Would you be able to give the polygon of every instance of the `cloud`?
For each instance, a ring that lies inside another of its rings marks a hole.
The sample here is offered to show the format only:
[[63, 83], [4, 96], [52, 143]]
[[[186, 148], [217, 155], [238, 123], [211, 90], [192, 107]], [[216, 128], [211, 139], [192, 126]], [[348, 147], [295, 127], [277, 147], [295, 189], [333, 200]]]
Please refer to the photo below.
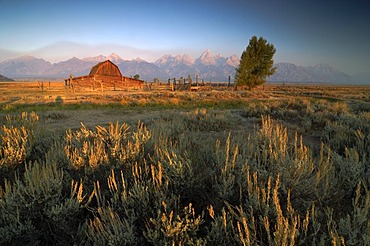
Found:
[[24, 53], [22, 53], [10, 50], [4, 49], [0, 49], [0, 58], [1, 56], [0, 62], [4, 61], [8, 59], [12, 59], [18, 57], [22, 55], [24, 55]]
[[[25, 55], [30, 55], [37, 58], [41, 58], [52, 63], [56, 63], [70, 59], [74, 57], [81, 59], [88, 57], [92, 57], [101, 55], [108, 56], [112, 53], [116, 53], [125, 60], [130, 60], [139, 58], [152, 63], [164, 55], [181, 55], [186, 54], [196, 58], [202, 54], [207, 47], [189, 48], [178, 47], [167, 49], [146, 49], [134, 47], [127, 45], [114, 44], [110, 43], [91, 44], [79, 42], [64, 41], [60, 41], [29, 51], [15, 51], [0, 49], [0, 57], [4, 60], [10, 59]], [[220, 53], [220, 50], [211, 50], [215, 53]]]

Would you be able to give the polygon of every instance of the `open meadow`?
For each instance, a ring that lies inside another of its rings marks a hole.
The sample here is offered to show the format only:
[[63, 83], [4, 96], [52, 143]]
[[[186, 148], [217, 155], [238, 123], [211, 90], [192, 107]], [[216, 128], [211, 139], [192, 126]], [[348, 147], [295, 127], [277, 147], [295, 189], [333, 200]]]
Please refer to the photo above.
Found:
[[116, 90], [107, 88], [93, 90], [80, 88], [73, 91], [60, 82], [16, 82], [0, 84], [0, 245], [70, 245], [370, 245], [370, 86], [267, 84], [250, 91], [224, 86], [203, 86], [197, 91], [171, 91], [167, 85], [146, 85], [141, 89]]

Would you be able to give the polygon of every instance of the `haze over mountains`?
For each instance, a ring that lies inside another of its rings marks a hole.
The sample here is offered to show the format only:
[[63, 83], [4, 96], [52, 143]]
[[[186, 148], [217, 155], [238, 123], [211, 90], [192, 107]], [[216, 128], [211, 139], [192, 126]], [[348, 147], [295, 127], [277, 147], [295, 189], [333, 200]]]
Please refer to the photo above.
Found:
[[[118, 66], [122, 74], [129, 77], [139, 73], [141, 79], [151, 81], [156, 77], [166, 82], [168, 78], [174, 78], [185, 77], [198, 74], [200, 80], [209, 81], [220, 81], [224, 82], [228, 81], [228, 77], [231, 76], [231, 81], [234, 81], [235, 69], [239, 64], [239, 58], [236, 54], [229, 57], [223, 57], [221, 54], [213, 55], [210, 50], [206, 50], [196, 59], [187, 54], [174, 56], [170, 55], [164, 55], [152, 63], [143, 60], [139, 58], [132, 60], [125, 60], [113, 53], [108, 56], [89, 57], [81, 59], [74, 57], [68, 60], [52, 64], [44, 59], [28, 56], [24, 56], [0, 62], [0, 74], [14, 79], [51, 78], [68, 78], [71, 73], [74, 77], [89, 74], [91, 67], [98, 63], [109, 59]], [[338, 70], [328, 65], [303, 66], [299, 66], [289, 63], [275, 63], [277, 69], [274, 75], [267, 79], [268, 81], [275, 82], [309, 82], [332, 83], [366, 83], [370, 82], [370, 74], [364, 73], [352, 76]]]

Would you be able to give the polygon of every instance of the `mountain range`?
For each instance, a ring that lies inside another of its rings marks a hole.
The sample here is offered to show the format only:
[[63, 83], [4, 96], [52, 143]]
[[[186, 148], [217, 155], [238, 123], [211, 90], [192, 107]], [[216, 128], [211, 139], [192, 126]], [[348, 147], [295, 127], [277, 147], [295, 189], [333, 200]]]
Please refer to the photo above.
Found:
[[[152, 63], [139, 58], [131, 60], [125, 60], [113, 53], [108, 56], [103, 56], [89, 57], [81, 59], [74, 57], [68, 60], [52, 64], [44, 59], [38, 58], [31, 56], [24, 56], [0, 62], [0, 74], [15, 79], [40, 78], [49, 79], [55, 79], [68, 78], [70, 74], [77, 76], [85, 75], [89, 74], [91, 67], [98, 63], [106, 60], [110, 60], [118, 66], [122, 74], [129, 77], [139, 73], [141, 79], [151, 81], [155, 78], [165, 81], [169, 78], [193, 76], [198, 75], [200, 80], [209, 81], [221, 81], [226, 82], [230, 76], [233, 82], [235, 74], [235, 69], [239, 64], [240, 59], [236, 54], [229, 57], [223, 57], [221, 54], [213, 55], [210, 50], [206, 50], [196, 59], [187, 54], [174, 56], [170, 55], [164, 55]], [[298, 66], [293, 63], [275, 63], [276, 70], [275, 74], [267, 79], [268, 81], [275, 82], [308, 82], [331, 83], [366, 83], [370, 82], [370, 73], [363, 73], [352, 76], [338, 70], [328, 65], [322, 64], [311, 66]]]

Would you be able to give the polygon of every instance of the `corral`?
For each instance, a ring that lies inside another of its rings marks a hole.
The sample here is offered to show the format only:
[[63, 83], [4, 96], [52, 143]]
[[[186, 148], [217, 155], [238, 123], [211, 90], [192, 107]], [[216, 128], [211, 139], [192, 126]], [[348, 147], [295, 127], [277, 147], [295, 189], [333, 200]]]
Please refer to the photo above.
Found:
[[121, 90], [134, 87], [135, 88], [143, 88], [144, 81], [137, 79], [126, 77], [122, 75], [118, 67], [113, 63], [109, 60], [101, 62], [92, 67], [89, 75], [75, 77], [71, 74], [69, 79], [65, 79], [65, 85], [70, 87], [72, 90], [79, 89], [87, 89], [94, 90], [98, 89], [102, 90], [107, 89], [121, 89]]

